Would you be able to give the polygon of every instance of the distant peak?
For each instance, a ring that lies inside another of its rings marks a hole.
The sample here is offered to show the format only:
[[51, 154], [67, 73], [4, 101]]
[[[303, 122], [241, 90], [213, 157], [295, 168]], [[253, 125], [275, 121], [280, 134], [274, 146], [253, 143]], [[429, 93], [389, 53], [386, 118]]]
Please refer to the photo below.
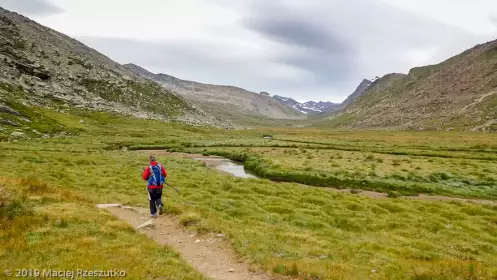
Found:
[[272, 98], [277, 100], [283, 104], [292, 108], [302, 113], [307, 114], [316, 114], [336, 109], [341, 105], [330, 102], [326, 101], [309, 101], [301, 103], [291, 98], [280, 96], [275, 94]]

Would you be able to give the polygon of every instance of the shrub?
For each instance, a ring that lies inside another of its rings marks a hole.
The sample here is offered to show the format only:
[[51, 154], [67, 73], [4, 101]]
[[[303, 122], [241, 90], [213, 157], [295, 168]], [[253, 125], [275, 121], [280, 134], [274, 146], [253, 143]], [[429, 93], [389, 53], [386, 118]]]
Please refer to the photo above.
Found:
[[361, 193], [361, 190], [357, 189], [351, 189], [350, 192], [352, 194], [357, 194]]
[[164, 212], [167, 214], [174, 215], [178, 215], [182, 213], [181, 209], [169, 203], [165, 203], [164, 206]]
[[13, 217], [20, 216], [31, 214], [31, 211], [27, 209], [21, 201], [15, 200], [5, 205], [0, 205], [0, 218], [5, 218], [9, 220], [11, 220], [15, 218]]
[[387, 195], [387, 197], [392, 198], [398, 198], [402, 196], [399, 192], [395, 191], [389, 191]]
[[312, 204], [319, 205], [321, 206], [326, 204], [330, 202], [325, 199], [314, 195], [309, 195], [302, 198], [302, 200], [303, 202]]
[[22, 179], [20, 184], [26, 188], [26, 193], [31, 194], [43, 194], [48, 193], [52, 191], [50, 187], [46, 184], [34, 179]]
[[181, 225], [186, 227], [197, 224], [201, 221], [201, 217], [198, 214], [194, 213], [189, 213], [182, 215], [180, 218], [180, 223]]
[[291, 276], [299, 276], [298, 267], [295, 263], [290, 267], [289, 267], [285, 264], [279, 264], [273, 268], [273, 272], [279, 274]]
[[332, 224], [333, 226], [347, 231], [353, 231], [351, 232], [358, 231], [361, 229], [361, 228], [359, 224], [354, 220], [342, 217], [334, 217]]
[[58, 228], [66, 228], [70, 225], [69, 224], [67, 220], [58, 218], [54, 221], [53, 222], [53, 226], [57, 227]]
[[294, 212], [294, 210], [283, 206], [274, 205], [274, 206], [265, 207], [268, 212], [271, 212], [279, 214], [290, 214]]
[[14, 42], [14, 47], [17, 49], [26, 49], [26, 44], [24, 40], [20, 39], [16, 39]]
[[395, 174], [397, 173], [393, 174], [389, 177], [396, 180], [398, 180], [405, 181], [406, 179], [407, 178], [400, 174]]
[[212, 231], [214, 230], [205, 224], [201, 222], [202, 223], [200, 223], [196, 226], [196, 230], [199, 235], [206, 234], [210, 232], [214, 232]]
[[437, 172], [429, 175], [429, 179], [431, 182], [435, 182], [444, 181], [451, 179], [453, 177], [449, 174], [444, 172]]

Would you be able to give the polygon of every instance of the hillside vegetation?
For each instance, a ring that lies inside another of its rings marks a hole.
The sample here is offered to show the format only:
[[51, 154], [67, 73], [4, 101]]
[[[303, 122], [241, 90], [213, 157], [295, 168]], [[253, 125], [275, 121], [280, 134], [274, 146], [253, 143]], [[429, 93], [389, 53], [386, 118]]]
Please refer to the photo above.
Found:
[[343, 112], [330, 116], [326, 122], [326, 126], [338, 127], [367, 128], [381, 128], [419, 130], [448, 130], [497, 131], [497, 41], [492, 41], [475, 47], [445, 61], [437, 65], [414, 68], [406, 75], [390, 74], [374, 82], [372, 86], [360, 97], [353, 103], [346, 107]]
[[[183, 122], [191, 124], [230, 127], [229, 122], [223, 122], [200, 110], [194, 108], [179, 96], [165, 89], [158, 84], [134, 74], [110, 59], [77, 41], [17, 14], [0, 8], [0, 105], [22, 103], [27, 107], [38, 106], [54, 108], [58, 106], [86, 108], [98, 111], [109, 111], [139, 117]], [[0, 121], [5, 124], [10, 120], [10, 124], [21, 124], [22, 120], [16, 119], [12, 120], [4, 113]], [[30, 120], [24, 115], [25, 120]]]

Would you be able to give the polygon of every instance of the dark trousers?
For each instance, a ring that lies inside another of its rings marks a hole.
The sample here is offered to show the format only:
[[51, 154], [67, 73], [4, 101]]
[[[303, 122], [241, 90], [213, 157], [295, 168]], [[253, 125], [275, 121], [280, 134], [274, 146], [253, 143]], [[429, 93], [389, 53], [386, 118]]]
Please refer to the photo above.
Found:
[[150, 213], [153, 215], [157, 213], [157, 207], [159, 206], [163, 206], [163, 204], [161, 198], [162, 194], [162, 190], [161, 188], [155, 189], [148, 188], [150, 205]]

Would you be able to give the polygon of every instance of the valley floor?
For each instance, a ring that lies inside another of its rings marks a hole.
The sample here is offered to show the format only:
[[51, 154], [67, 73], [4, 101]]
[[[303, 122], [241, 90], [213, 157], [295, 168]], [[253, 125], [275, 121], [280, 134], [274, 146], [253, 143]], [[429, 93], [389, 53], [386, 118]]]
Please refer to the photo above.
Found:
[[[210, 169], [201, 162], [186, 158], [157, 155], [168, 170], [170, 183], [181, 189], [181, 194], [165, 190], [167, 214], [175, 217], [183, 229], [204, 236], [217, 232], [224, 235], [238, 257], [245, 259], [253, 270], [263, 270], [270, 274], [306, 279], [497, 279], [497, 206], [457, 201], [425, 201], [408, 198], [421, 193], [475, 199], [497, 200], [497, 134], [447, 132], [441, 133], [419, 132], [339, 131], [269, 128], [258, 130], [226, 131], [127, 118], [114, 115], [76, 111], [64, 114], [46, 110], [44, 114], [72, 131], [73, 135], [0, 144], [0, 238], [7, 241], [0, 244], [0, 269], [40, 268], [63, 269], [123, 269], [131, 279], [206, 279], [172, 248], [159, 245], [105, 210], [96, 208], [99, 203], [117, 203], [145, 208], [148, 204], [140, 174], [147, 163], [146, 153], [132, 150], [158, 149], [223, 156], [244, 162], [246, 168], [262, 178], [258, 179], [238, 178]], [[360, 189], [386, 193], [389, 198], [377, 199], [355, 194]], [[326, 187], [348, 188], [353, 191], [344, 192]], [[273, 139], [262, 139], [267, 133]]]

